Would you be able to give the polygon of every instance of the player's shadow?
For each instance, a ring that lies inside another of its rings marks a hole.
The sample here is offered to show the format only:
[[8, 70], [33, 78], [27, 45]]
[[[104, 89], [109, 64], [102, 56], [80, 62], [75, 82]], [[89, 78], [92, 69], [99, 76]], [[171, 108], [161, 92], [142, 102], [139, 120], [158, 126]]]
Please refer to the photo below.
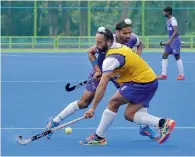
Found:
[[128, 139], [124, 140], [118, 141], [114, 143], [109, 143], [114, 146], [115, 145], [123, 145], [125, 148], [125, 146], [129, 147], [130, 146], [132, 148], [142, 147], [143, 149], [143, 147], [146, 148], [153, 148], [166, 149], [164, 148], [174, 149], [178, 148], [178, 146], [168, 141], [164, 142], [166, 143], [160, 144], [157, 142], [159, 141], [151, 140], [130, 140]]
[[168, 150], [173, 149], [178, 149], [178, 146], [168, 141], [164, 142], [166, 143], [160, 144], [157, 142], [159, 141], [151, 140], [131, 140], [133, 141], [128, 141], [129, 145], [131, 145], [131, 147], [135, 147], [135, 148], [139, 146], [143, 147], [142, 148], [144, 147], [144, 149], [148, 149], [152, 148], [152, 149], [156, 148], [154, 149], [159, 150], [170, 149]]
[[162, 144], [159, 144], [158, 141], [152, 140], [131, 140], [133, 141], [128, 141], [129, 144], [134, 145], [143, 145], [147, 147], [147, 146], [150, 147], [150, 146], [155, 147], [155, 146], [158, 147], [165, 147], [163, 148], [168, 147], [177, 148], [177, 146], [173, 144], [172, 144], [168, 141]]

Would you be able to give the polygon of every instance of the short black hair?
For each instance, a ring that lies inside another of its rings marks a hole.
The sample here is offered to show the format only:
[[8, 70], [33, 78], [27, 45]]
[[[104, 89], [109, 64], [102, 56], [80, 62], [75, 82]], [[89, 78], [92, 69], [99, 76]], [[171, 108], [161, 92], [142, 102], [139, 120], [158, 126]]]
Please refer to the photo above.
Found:
[[112, 31], [106, 28], [105, 27], [105, 31], [99, 31], [98, 29], [97, 33], [102, 34], [103, 34], [105, 38], [107, 41], [110, 40], [111, 40], [112, 43], [114, 40]]
[[132, 25], [131, 24], [127, 24], [126, 25], [125, 20], [120, 20], [122, 21], [118, 21], [115, 26], [115, 29], [118, 30], [122, 30], [122, 28], [128, 27], [132, 27]]
[[166, 7], [165, 7], [163, 11], [166, 12], [168, 12], [171, 16], [172, 14], [172, 7], [170, 6]]

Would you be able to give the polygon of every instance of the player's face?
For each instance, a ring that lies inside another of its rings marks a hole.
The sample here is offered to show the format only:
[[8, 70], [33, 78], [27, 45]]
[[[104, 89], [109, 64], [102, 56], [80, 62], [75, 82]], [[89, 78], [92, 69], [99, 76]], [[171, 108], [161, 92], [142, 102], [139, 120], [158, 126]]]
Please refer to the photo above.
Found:
[[128, 42], [130, 38], [130, 36], [132, 32], [132, 28], [130, 27], [123, 27], [125, 28], [121, 28], [123, 29], [118, 31], [118, 36], [120, 39], [121, 40], [124, 42]]
[[105, 39], [103, 34], [101, 34], [97, 33], [95, 37], [96, 43], [96, 48], [101, 51], [104, 52], [106, 52], [108, 49], [107, 41]]
[[163, 13], [165, 17], [168, 17], [169, 16], [168, 12], [166, 12], [164, 11]]

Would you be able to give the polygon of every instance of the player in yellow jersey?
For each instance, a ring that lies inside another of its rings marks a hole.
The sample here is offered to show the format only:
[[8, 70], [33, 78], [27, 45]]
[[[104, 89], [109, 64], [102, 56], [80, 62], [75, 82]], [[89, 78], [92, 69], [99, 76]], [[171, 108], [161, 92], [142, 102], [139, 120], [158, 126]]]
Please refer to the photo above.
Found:
[[[95, 92], [100, 80], [96, 79], [102, 75], [102, 64], [105, 58], [106, 53], [105, 55], [104, 49], [105, 48], [101, 49], [96, 48], [96, 44], [90, 48], [88, 53], [89, 59], [93, 67], [92, 71], [90, 72], [89, 77], [88, 79], [92, 79], [86, 84], [86, 87], [83, 95], [80, 100], [77, 100], [72, 102], [65, 107], [59, 114], [52, 118], [52, 116], [48, 121], [45, 129], [47, 130], [57, 126], [69, 116], [73, 114], [74, 114], [80, 110], [87, 108], [91, 103], [95, 95]], [[136, 48], [137, 50], [136, 54], [141, 55], [143, 47], [143, 45], [136, 34], [132, 32], [132, 29], [131, 20], [129, 19], [118, 21], [115, 27], [117, 33], [113, 35], [114, 41], [114, 42], [118, 42], [127, 46], [131, 48]], [[151, 139], [157, 140], [158, 139], [158, 135], [156, 131], [152, 130], [149, 126], [140, 125], [139, 133], [143, 136], [147, 136]], [[47, 139], [51, 139], [53, 133], [46, 135]], [[118, 84], [115, 81], [111, 80], [117, 88], [118, 88]], [[141, 112], [147, 112], [147, 108], [142, 108]]]
[[120, 84], [120, 88], [111, 98], [107, 107], [104, 111], [99, 125], [95, 133], [94, 133], [86, 139], [80, 142], [80, 144], [87, 145], [103, 145], [107, 144], [105, 136], [107, 130], [116, 117], [119, 107], [124, 104], [128, 104], [124, 115], [126, 119], [137, 124], [153, 126], [160, 128], [160, 134], [159, 143], [165, 142], [168, 138], [171, 132], [175, 126], [175, 121], [171, 119], [167, 119], [156, 117], [145, 112], [141, 112], [142, 108], [149, 107], [149, 102], [153, 97], [158, 87], [158, 82], [157, 78], [155, 74], [151, 68], [141, 57], [136, 54], [129, 48], [119, 43], [113, 43], [113, 36], [110, 30], [103, 28], [98, 31], [95, 38], [96, 42], [96, 47], [100, 48], [100, 49], [104, 48], [106, 53], [106, 57], [103, 62], [102, 69], [103, 73], [99, 84], [96, 91], [95, 96], [93, 100], [92, 107], [83, 115], [87, 118], [90, 118], [94, 116], [94, 112], [99, 103], [103, 97], [105, 93], [107, 85], [111, 77], [116, 77], [116, 82]]

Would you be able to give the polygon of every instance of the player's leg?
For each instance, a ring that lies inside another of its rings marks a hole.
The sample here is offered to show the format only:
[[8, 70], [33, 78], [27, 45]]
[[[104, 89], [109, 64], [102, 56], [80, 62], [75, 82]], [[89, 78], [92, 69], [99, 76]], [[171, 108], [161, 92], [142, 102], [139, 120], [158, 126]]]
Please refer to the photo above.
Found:
[[[51, 119], [47, 122], [46, 130], [50, 129], [59, 125], [64, 119], [78, 111], [78, 110], [86, 108], [89, 106], [94, 97], [96, 89], [99, 83], [99, 80], [93, 80], [89, 82], [88, 83], [86, 86], [86, 90], [85, 90], [83, 95], [81, 99], [73, 102], [68, 105], [55, 117]], [[49, 134], [46, 136], [49, 140], [52, 136], [52, 132], [51, 134]], [[90, 74], [89, 78], [94, 77], [92, 76], [94, 75]]]
[[107, 144], [107, 142], [105, 136], [106, 133], [108, 129], [114, 120], [117, 115], [118, 107], [119, 109], [120, 105], [126, 104], [128, 102], [124, 97], [120, 95], [119, 91], [118, 90], [112, 98], [111, 98], [107, 107], [103, 112], [100, 123], [96, 131], [96, 133], [94, 133], [90, 136], [84, 140], [80, 141], [80, 144], [85, 145], [103, 145]]
[[179, 38], [176, 38], [176, 40], [175, 38], [171, 44], [172, 51], [175, 57], [177, 63], [179, 74], [179, 76], [175, 79], [179, 80], [183, 80], [185, 79], [183, 69], [183, 62], [180, 56], [181, 41]]
[[[71, 115], [80, 109], [83, 109], [88, 107], [93, 99], [95, 94], [96, 89], [99, 83], [99, 80], [93, 80], [89, 82], [88, 82], [86, 86], [86, 90], [85, 90], [83, 95], [81, 99], [77, 101], [75, 101], [71, 103], [59, 114], [53, 119], [53, 121], [59, 123], [67, 117]], [[92, 76], [93, 75], [90, 75], [90, 79]]]
[[156, 137], [159, 141], [159, 143], [162, 143], [166, 141], [170, 135], [171, 132], [175, 126], [175, 121], [171, 119], [166, 119], [157, 117], [150, 114], [144, 112], [140, 112], [140, 110], [137, 111], [138, 107], [139, 109], [141, 105], [142, 107], [142, 104], [129, 104], [125, 112], [125, 118], [130, 121], [134, 122], [141, 125], [147, 125], [156, 127], [160, 129], [160, 135], [157, 134], [157, 132], [151, 132], [150, 129], [145, 129], [149, 136]]
[[[137, 93], [133, 93], [133, 96], [132, 93], [133, 85], [135, 85], [131, 82], [129, 83], [124, 83], [124, 85], [120, 87], [119, 92], [118, 90], [114, 96], [113, 96], [109, 102], [107, 109], [104, 111], [99, 125], [96, 131], [97, 132], [93, 134], [86, 139], [80, 142], [81, 144], [86, 145], [92, 145], [97, 144], [101, 145], [106, 144], [105, 133], [106, 135], [107, 130], [114, 120], [116, 116], [116, 112], [117, 113], [120, 106], [121, 105], [131, 102], [129, 99], [130, 98], [134, 99], [138, 96]], [[144, 107], [141, 105], [136, 105], [135, 108], [134, 112], [136, 112], [142, 108]], [[147, 86], [144, 88], [146, 89], [149, 87]]]
[[175, 79], [180, 80], [184, 80], [185, 79], [184, 75], [184, 71], [183, 68], [184, 70], [183, 66], [183, 62], [181, 58], [180, 59], [180, 54], [176, 54], [178, 55], [175, 55], [175, 58], [177, 63], [179, 74], [177, 78]]
[[[158, 132], [151, 129], [150, 126], [157, 126], [155, 125], [159, 122], [160, 118], [153, 116], [147, 113], [148, 112], [144, 111], [148, 109], [141, 104], [137, 104], [129, 103], [127, 106], [126, 110], [124, 115], [126, 120], [133, 122], [140, 125], [140, 134], [143, 136], [148, 136], [150, 139], [157, 140], [159, 139], [159, 135]], [[140, 107], [141, 105], [141, 109]]]
[[[140, 125], [139, 130], [140, 135], [144, 136], [148, 136], [150, 139], [157, 140], [159, 139], [159, 136], [157, 132], [156, 131], [156, 130], [151, 129], [149, 125]], [[141, 108], [139, 111], [136, 112], [142, 112], [147, 114], [148, 108], [146, 107]]]
[[[140, 125], [139, 127], [139, 131], [140, 135], [145, 136], [147, 136], [151, 139], [157, 140], [157, 136], [156, 132], [151, 129], [148, 125]], [[142, 107], [141, 109], [136, 112], [141, 112], [148, 113], [148, 108], [146, 107]], [[128, 108], [128, 105], [127, 106]]]
[[[50, 119], [47, 123], [46, 130], [50, 129], [59, 125], [64, 119], [78, 111], [78, 110], [83, 109], [88, 107], [93, 99], [95, 94], [95, 92], [90, 92], [86, 90], [85, 89], [84, 94], [80, 100], [76, 101], [73, 102], [68, 105], [54, 118]], [[46, 136], [49, 140], [52, 136], [52, 132], [51, 134], [49, 134]]]
[[[169, 135], [171, 130], [172, 130], [175, 125], [175, 121], [174, 120], [161, 118], [154, 116], [142, 111], [144, 106], [145, 107], [148, 108], [150, 100], [153, 98], [158, 87], [158, 82], [157, 80], [151, 81], [153, 82], [143, 84], [137, 83], [133, 83], [129, 84], [128, 88], [123, 89], [125, 90], [120, 91], [121, 95], [122, 95], [131, 102], [133, 102], [134, 103], [129, 103], [126, 109], [125, 114], [125, 118], [130, 121], [142, 125], [147, 125], [161, 128], [161, 132], [159, 140], [159, 143], [164, 142]], [[151, 133], [151, 136], [158, 138], [157, 134], [152, 132], [149, 132], [150, 131], [149, 129], [145, 131], [148, 131], [150, 135]]]
[[164, 52], [162, 58], [162, 63], [161, 61], [162, 67], [162, 71], [161, 75], [157, 77], [159, 80], [166, 80], [167, 78], [167, 73], [168, 61], [168, 57], [171, 52], [171, 49], [169, 45], [168, 45], [164, 47]]
[[[149, 102], [150, 100], [153, 96], [158, 86], [158, 81], [156, 80], [149, 83], [134, 83], [134, 82], [123, 84], [125, 85], [121, 86], [120, 90], [119, 90], [121, 95], [125, 97], [130, 102], [127, 106], [127, 108], [125, 114], [125, 118], [130, 121], [133, 121], [133, 117], [136, 112], [138, 113], [140, 112], [144, 114], [147, 114], [147, 110], [149, 106]], [[148, 125], [148, 124], [146, 125], [142, 124], [144, 125], [140, 125], [140, 134], [144, 136], [148, 136], [151, 139], [158, 139], [158, 136], [155, 130], [154, 132]], [[144, 107], [143, 105], [140, 105], [144, 103]], [[141, 104], [139, 105], [134, 105], [136, 104]], [[133, 109], [128, 109], [131, 108]]]
[[55, 122], [59, 123], [63, 120], [69, 116], [73, 114], [77, 111], [81, 109], [87, 108], [90, 104], [94, 97], [95, 93], [96, 92], [92, 92], [85, 90], [83, 95], [81, 99], [77, 101], [75, 101], [66, 106], [66, 108], [57, 115], [53, 120]]

